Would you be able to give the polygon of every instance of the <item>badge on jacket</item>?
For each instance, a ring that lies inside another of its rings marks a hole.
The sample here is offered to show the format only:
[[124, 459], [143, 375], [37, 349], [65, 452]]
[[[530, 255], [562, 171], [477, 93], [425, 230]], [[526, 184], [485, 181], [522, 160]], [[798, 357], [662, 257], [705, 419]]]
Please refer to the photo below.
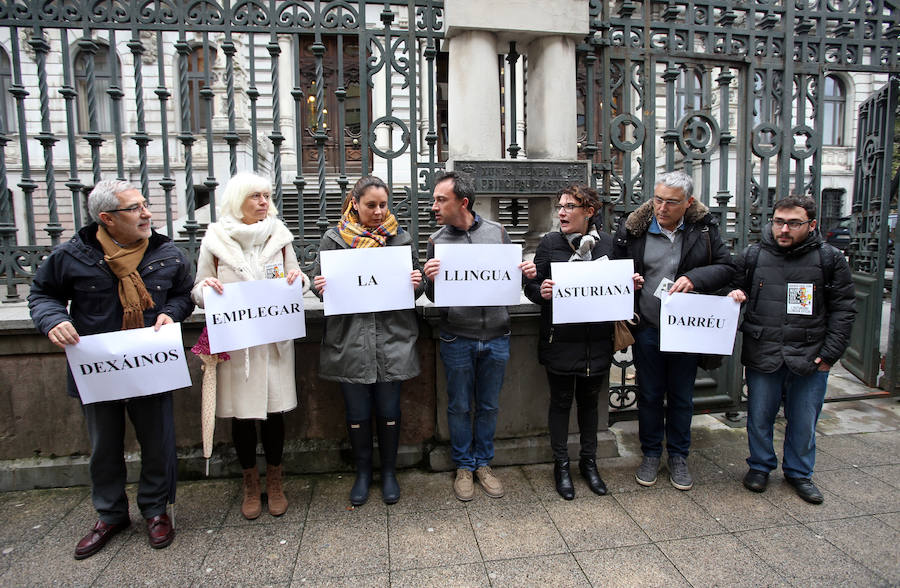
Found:
[[787, 296], [787, 313], [798, 315], [812, 315], [813, 291], [813, 283], [788, 283]]
[[278, 263], [273, 263], [271, 264], [266, 264], [264, 274], [266, 279], [274, 279], [286, 277], [283, 270], [282, 264]]

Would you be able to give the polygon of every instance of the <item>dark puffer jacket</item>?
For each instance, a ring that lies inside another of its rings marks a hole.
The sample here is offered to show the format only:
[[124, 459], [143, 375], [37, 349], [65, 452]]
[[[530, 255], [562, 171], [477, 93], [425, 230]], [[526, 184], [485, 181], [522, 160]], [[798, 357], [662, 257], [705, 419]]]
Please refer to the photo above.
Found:
[[[717, 219], [710, 214], [707, 207], [695, 199], [684, 215], [684, 232], [681, 255], [675, 278], [685, 276], [690, 279], [696, 292], [712, 294], [728, 285], [733, 278], [735, 268], [731, 254], [719, 235]], [[653, 199], [643, 204], [620, 222], [616, 231], [613, 256], [617, 259], [634, 259], [636, 273], [644, 274], [644, 252], [648, 230], [653, 218]], [[635, 309], [639, 311], [639, 297], [644, 296], [654, 296], [654, 291], [636, 290]], [[641, 324], [647, 325], [646, 318], [642, 316]]]
[[[743, 290], [748, 296], [744, 317], [740, 329], [743, 333], [742, 363], [748, 367], [766, 373], [774, 372], [783, 365], [798, 375], [808, 375], [818, 369], [814, 361], [818, 356], [831, 366], [838, 361], [848, 345], [855, 314], [855, 295], [849, 266], [842, 253], [824, 242], [817, 233], [811, 233], [805, 241], [795, 247], [784, 249], [777, 246], [769, 224], [763, 231], [761, 244], [750, 245], [737, 260], [738, 271], [732, 286]], [[788, 283], [813, 283], [812, 315], [787, 314]], [[753, 248], [760, 248], [755, 268], [747, 267], [748, 253]], [[823, 261], [831, 260], [833, 267], [827, 271], [821, 266]], [[831, 248], [830, 252], [820, 252], [820, 248]], [[831, 283], [826, 283], [826, 276], [831, 276]]]
[[[28, 299], [31, 316], [36, 328], [45, 335], [53, 328], [64, 321], [71, 321], [80, 336], [121, 330], [123, 310], [118, 293], [119, 281], [105, 263], [103, 250], [96, 236], [98, 225], [93, 223], [81, 229], [70, 241], [58, 246], [41, 265], [36, 273]], [[190, 316], [194, 306], [190, 296], [193, 280], [190, 264], [181, 250], [167, 237], [153, 232], [143, 259], [138, 266], [138, 271], [154, 302], [154, 307], [144, 311], [144, 325], [152, 326], [160, 313], [165, 313], [176, 322], [181, 322]], [[77, 396], [74, 381], [69, 374], [68, 391], [70, 396]]]
[[[552, 279], [551, 262], [568, 262], [574, 251], [565, 236], [559, 232], [546, 233], [538, 245], [534, 260], [537, 270], [536, 278], [526, 280], [524, 291], [529, 300], [541, 306], [541, 323], [538, 347], [539, 361], [551, 372], [564, 375], [592, 376], [601, 374], [609, 369], [613, 355], [613, 322], [565, 324], [553, 325], [552, 312], [552, 301], [543, 299], [540, 294], [541, 283], [546, 279]], [[592, 259], [612, 255], [612, 237], [605, 233], [599, 233], [600, 238], [592, 250]]]

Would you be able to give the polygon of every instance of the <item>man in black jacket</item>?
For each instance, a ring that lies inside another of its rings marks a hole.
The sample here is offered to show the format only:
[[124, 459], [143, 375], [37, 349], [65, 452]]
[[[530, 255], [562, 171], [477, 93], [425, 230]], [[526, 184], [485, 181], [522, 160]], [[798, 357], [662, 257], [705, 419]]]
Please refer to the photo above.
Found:
[[841, 252], [823, 242], [816, 230], [816, 210], [814, 200], [805, 196], [792, 196], [775, 203], [772, 221], [763, 232], [761, 243], [749, 246], [737, 262], [738, 269], [730, 296], [738, 302], [748, 302], [741, 328], [743, 335], [742, 362], [745, 366], [748, 389], [748, 412], [747, 427], [750, 456], [747, 460], [749, 468], [742, 483], [751, 491], [764, 492], [770, 472], [778, 466], [773, 446], [773, 424], [783, 397], [787, 421], [782, 468], [786, 479], [805, 501], [816, 504], [823, 502], [823, 496], [811, 481], [815, 459], [815, 426], [824, 401], [829, 370], [843, 354], [848, 344], [855, 315], [855, 298], [849, 265]]
[[635, 474], [636, 482], [648, 487], [656, 483], [662, 452], [662, 441], [665, 434], [670, 483], [679, 490], [691, 490], [693, 481], [686, 461], [690, 446], [690, 431], [698, 356], [694, 354], [662, 352], [659, 347], [659, 323], [661, 302], [657, 291], [664, 280], [671, 282], [667, 293], [696, 291], [710, 293], [729, 285], [734, 271], [730, 253], [720, 238], [716, 220], [704, 205], [693, 198], [693, 181], [686, 173], [674, 171], [659, 176], [654, 187], [654, 196], [620, 222], [615, 238], [614, 257], [618, 259], [633, 258], [636, 272], [645, 278], [644, 287], [636, 292], [636, 306], [641, 319], [632, 348], [639, 388], [638, 401], [639, 436], [644, 459]]
[[[95, 222], [81, 229], [71, 240], [56, 248], [37, 270], [28, 300], [34, 326], [60, 348], [78, 343], [79, 336], [149, 326], [157, 327], [188, 318], [194, 307], [189, 295], [193, 284], [189, 261], [170, 239], [154, 232], [150, 223], [152, 215], [141, 192], [125, 181], [107, 180], [98, 182], [88, 198], [88, 209]], [[129, 416], [141, 447], [141, 472], [136, 501], [146, 522], [152, 548], [164, 548], [172, 542], [175, 532], [166, 510], [167, 500], [174, 497], [176, 460], [171, 392], [119, 401], [100, 402], [83, 405], [92, 448], [90, 464], [93, 503], [100, 519], [78, 543], [73, 556], [82, 560], [98, 552], [117, 533], [130, 525], [126, 492], [126, 466], [123, 453], [126, 411]], [[67, 388], [70, 396], [79, 396], [70, 371]]]

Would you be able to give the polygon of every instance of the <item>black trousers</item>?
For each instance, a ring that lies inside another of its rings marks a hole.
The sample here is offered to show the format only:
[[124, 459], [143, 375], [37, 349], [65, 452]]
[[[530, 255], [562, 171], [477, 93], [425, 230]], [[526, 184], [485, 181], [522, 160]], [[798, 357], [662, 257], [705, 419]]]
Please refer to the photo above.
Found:
[[268, 413], [266, 420], [254, 419], [242, 419], [232, 418], [232, 438], [242, 470], [256, 467], [256, 458], [257, 436], [256, 425], [259, 421], [262, 442], [267, 464], [274, 466], [280, 465], [282, 460], [285, 434], [283, 413]]
[[90, 472], [92, 483], [92, 500], [101, 520], [108, 524], [116, 524], [129, 520], [128, 502], [125, 489], [127, 475], [124, 454], [125, 416], [127, 414], [134, 428], [141, 450], [141, 470], [138, 488], [137, 501], [141, 514], [146, 519], [165, 513], [170, 489], [175, 484], [174, 473], [168, 467], [175, 445], [172, 409], [172, 392], [120, 401], [101, 402], [83, 405], [91, 444]]
[[548, 418], [551, 446], [555, 460], [559, 461], [568, 459], [568, 441], [569, 419], [573, 398], [577, 403], [577, 416], [581, 445], [579, 454], [580, 458], [595, 458], [597, 449], [598, 413], [598, 393], [607, 374], [588, 377], [556, 374], [548, 370], [547, 374], [550, 391]]

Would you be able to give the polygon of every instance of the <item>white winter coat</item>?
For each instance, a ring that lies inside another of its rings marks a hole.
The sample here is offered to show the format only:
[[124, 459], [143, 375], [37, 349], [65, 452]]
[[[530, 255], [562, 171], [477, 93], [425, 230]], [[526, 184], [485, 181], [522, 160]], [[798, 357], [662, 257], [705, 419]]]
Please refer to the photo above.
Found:
[[[224, 217], [221, 221], [210, 224], [202, 241], [192, 298], [198, 307], [204, 307], [202, 281], [209, 277], [216, 277], [223, 283], [265, 279], [265, 265], [276, 263], [282, 267], [285, 275], [292, 269], [300, 269], [292, 246], [293, 236], [283, 222], [273, 216], [253, 225], [246, 225], [230, 217]], [[290, 340], [228, 352], [232, 359], [217, 365], [217, 395], [216, 416], [222, 418], [265, 419], [268, 413], [278, 413], [294, 409], [297, 405], [294, 358], [294, 341]], [[309, 278], [301, 273], [303, 291], [309, 290]], [[207, 295], [218, 295], [211, 289]]]

